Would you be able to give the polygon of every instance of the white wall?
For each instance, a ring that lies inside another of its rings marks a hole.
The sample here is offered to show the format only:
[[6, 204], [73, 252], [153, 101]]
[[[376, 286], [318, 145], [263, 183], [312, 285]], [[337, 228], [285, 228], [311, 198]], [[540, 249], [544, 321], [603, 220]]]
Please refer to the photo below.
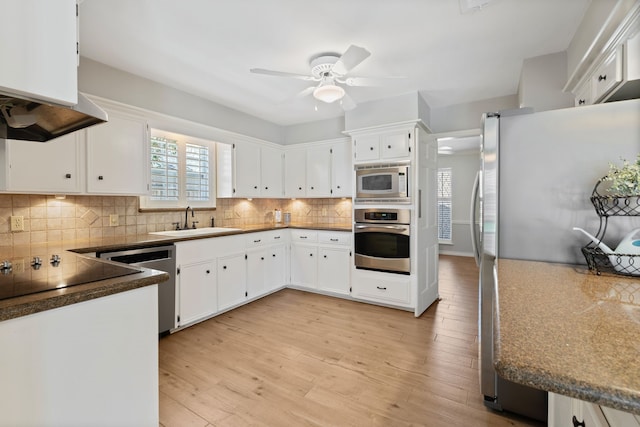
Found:
[[518, 97], [520, 107], [533, 107], [535, 111], [542, 111], [563, 108], [573, 107], [574, 103], [574, 98], [573, 94], [566, 92], [562, 92], [567, 80], [567, 67], [566, 52], [560, 52], [526, 59], [523, 64], [519, 85]]
[[443, 168], [450, 167], [452, 170], [452, 191], [453, 195], [452, 204], [452, 240], [453, 244], [440, 244], [439, 249], [440, 253], [458, 255], [473, 256], [473, 252], [470, 229], [471, 225], [470, 216], [470, 205], [473, 186], [476, 174], [480, 167], [480, 155], [479, 151], [472, 151], [451, 155], [438, 155], [438, 168]]
[[89, 59], [81, 57], [78, 75], [79, 91], [138, 107], [203, 124], [217, 128], [281, 144], [283, 140], [283, 127], [250, 115], [144, 78], [119, 70]]
[[517, 95], [512, 95], [501, 97], [478, 101], [466, 104], [457, 104], [435, 109], [431, 109], [431, 129], [433, 133], [438, 133], [480, 128], [482, 114], [486, 112], [495, 112], [501, 110], [518, 108], [518, 100]]
[[344, 117], [340, 117], [325, 120], [292, 125], [288, 126], [284, 128], [284, 139], [283, 144], [287, 145], [292, 144], [328, 140], [345, 137], [343, 132], [345, 128], [344, 121]]
[[421, 120], [424, 125], [430, 128], [431, 115], [429, 106], [418, 92], [413, 92], [401, 95], [384, 99], [360, 103], [355, 109], [345, 112], [345, 130], [348, 131], [408, 121], [412, 121]]

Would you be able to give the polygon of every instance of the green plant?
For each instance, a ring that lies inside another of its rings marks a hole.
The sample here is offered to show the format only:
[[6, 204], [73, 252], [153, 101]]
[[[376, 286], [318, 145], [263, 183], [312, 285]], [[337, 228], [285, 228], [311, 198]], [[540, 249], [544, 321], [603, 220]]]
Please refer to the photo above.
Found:
[[609, 164], [610, 168], [608, 175], [603, 179], [611, 183], [608, 191], [617, 195], [625, 196], [634, 195], [640, 195], [640, 152], [635, 163], [630, 163], [625, 159], [620, 159], [624, 161], [621, 168], [616, 165], [611, 163]]

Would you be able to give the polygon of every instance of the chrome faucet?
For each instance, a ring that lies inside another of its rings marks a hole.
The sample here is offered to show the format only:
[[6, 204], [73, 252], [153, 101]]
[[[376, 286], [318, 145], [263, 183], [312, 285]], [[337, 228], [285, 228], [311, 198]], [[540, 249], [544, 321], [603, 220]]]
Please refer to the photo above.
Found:
[[[187, 229], [189, 228], [188, 219], [188, 214], [189, 210], [191, 210], [192, 218], [194, 217], [194, 213], [193, 209], [189, 206], [188, 205], [185, 211], [185, 221], [183, 229]], [[194, 221], [193, 228], [195, 228], [195, 223]]]

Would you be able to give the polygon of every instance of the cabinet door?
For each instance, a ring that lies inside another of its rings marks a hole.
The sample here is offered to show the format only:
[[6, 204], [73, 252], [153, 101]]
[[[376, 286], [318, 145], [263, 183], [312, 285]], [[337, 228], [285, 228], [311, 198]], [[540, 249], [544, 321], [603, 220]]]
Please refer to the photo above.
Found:
[[67, 193], [76, 193], [82, 191], [80, 172], [80, 151], [81, 145], [84, 140], [84, 131], [79, 131], [55, 139], [45, 143], [40, 143], [10, 140], [6, 140], [9, 165], [7, 180], [7, 190], [24, 192]]
[[93, 126], [87, 129], [87, 189], [88, 193], [131, 195], [143, 195], [148, 194], [149, 158], [147, 122], [142, 118], [116, 111], [108, 110], [109, 119], [107, 123]]
[[285, 245], [275, 245], [268, 248], [266, 252], [266, 259], [265, 280], [264, 287], [265, 293], [281, 287], [285, 284], [285, 268], [286, 264], [285, 255]]
[[291, 246], [291, 280], [294, 285], [307, 288], [316, 289], [317, 271], [317, 248], [315, 245], [293, 244]]
[[354, 142], [355, 156], [355, 161], [361, 162], [362, 161], [375, 160], [379, 159], [380, 155], [380, 140], [379, 135], [375, 134], [376, 135], [362, 135], [357, 137]]
[[352, 183], [353, 171], [351, 157], [351, 145], [348, 141], [340, 144], [336, 144], [331, 147], [331, 197], [350, 197], [352, 194]]
[[258, 197], [260, 194], [260, 147], [255, 144], [246, 143], [244, 144], [234, 144], [234, 175], [235, 179], [234, 192], [234, 197]]
[[78, 64], [77, 47], [76, 0], [61, 0], [53, 2], [43, 1], [2, 1], [0, 8], [3, 17], [2, 28], [3, 34], [11, 39], [2, 42], [2, 67], [0, 67], [0, 89], [5, 89], [12, 93], [39, 99], [46, 99], [52, 102], [67, 105], [77, 104], [77, 68]]
[[243, 302], [246, 300], [247, 291], [246, 289], [247, 279], [245, 254], [241, 253], [219, 258], [217, 262], [218, 272], [217, 279], [218, 301], [218, 310], [220, 311]]
[[297, 198], [300, 197], [305, 197], [306, 193], [306, 151], [298, 149], [285, 152], [285, 197]]
[[317, 285], [318, 289], [348, 295], [350, 292], [350, 282], [349, 278], [350, 266], [349, 248], [320, 247], [318, 251], [318, 274]]
[[575, 107], [582, 106], [591, 105], [593, 102], [593, 97], [591, 91], [592, 87], [591, 84], [591, 80], [587, 80], [576, 92], [575, 99]]
[[217, 309], [215, 275], [215, 261], [211, 260], [207, 261], [180, 266], [180, 272], [177, 277], [178, 289], [178, 313], [179, 319], [178, 326], [183, 326], [207, 317], [215, 313]]
[[307, 191], [306, 193], [307, 197], [331, 197], [331, 154], [329, 146], [307, 149]]
[[410, 152], [411, 132], [402, 130], [392, 133], [383, 134], [380, 138], [381, 153], [380, 158], [383, 159], [396, 159], [410, 157]]
[[282, 155], [281, 151], [271, 148], [261, 148], [261, 196], [264, 197], [278, 198], [283, 196], [283, 168]]
[[620, 84], [622, 80], [622, 61], [623, 59], [622, 46], [620, 46], [598, 67], [592, 77], [592, 84], [594, 95], [594, 101], [599, 102], [604, 100], [614, 88]]
[[267, 251], [262, 247], [261, 249], [252, 250], [247, 252], [247, 264], [246, 262], [247, 270], [247, 297], [252, 298], [263, 294], [266, 292], [265, 285], [265, 280], [267, 265]]

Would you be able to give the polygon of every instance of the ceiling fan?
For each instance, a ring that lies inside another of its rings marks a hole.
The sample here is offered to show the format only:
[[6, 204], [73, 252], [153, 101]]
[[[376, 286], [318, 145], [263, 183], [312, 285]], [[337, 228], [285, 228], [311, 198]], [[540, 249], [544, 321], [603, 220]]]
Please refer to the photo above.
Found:
[[378, 86], [381, 78], [355, 77], [347, 77], [348, 73], [363, 61], [370, 56], [370, 52], [361, 47], [350, 45], [348, 49], [341, 55], [334, 53], [324, 53], [313, 56], [309, 62], [311, 75], [307, 75], [256, 68], [252, 68], [249, 72], [274, 76], [293, 78], [318, 83], [299, 92], [296, 97], [306, 96], [312, 93], [315, 99], [327, 103], [340, 102], [344, 110], [351, 110], [357, 105], [341, 85], [346, 86]]

